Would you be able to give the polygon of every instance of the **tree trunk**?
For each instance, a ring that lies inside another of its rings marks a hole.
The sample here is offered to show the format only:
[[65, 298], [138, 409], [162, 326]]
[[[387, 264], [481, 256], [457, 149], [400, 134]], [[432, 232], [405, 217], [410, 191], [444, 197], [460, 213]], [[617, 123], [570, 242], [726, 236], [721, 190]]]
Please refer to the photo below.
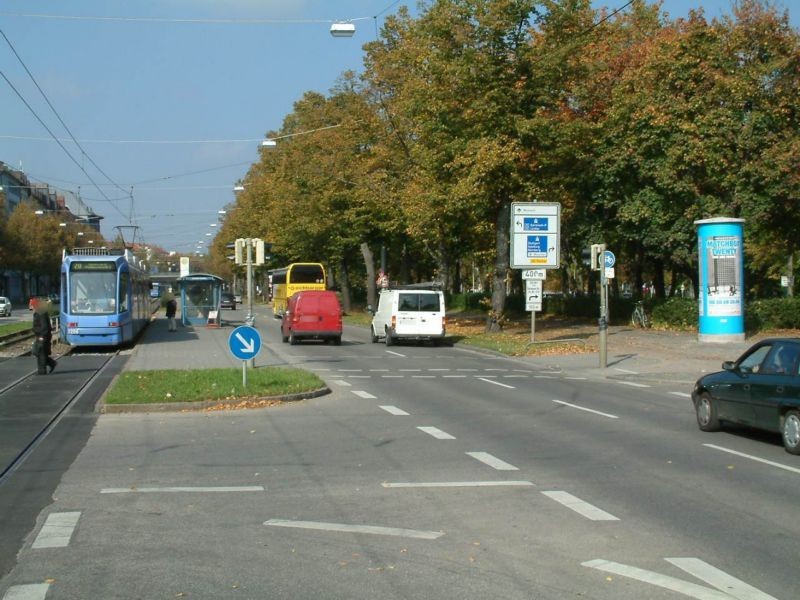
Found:
[[360, 247], [365, 265], [366, 271], [366, 277], [367, 303], [374, 308], [376, 307], [376, 276], [374, 260], [374, 256], [372, 251], [366, 242], [362, 242]]
[[349, 314], [351, 310], [351, 294], [346, 259], [342, 258], [339, 264], [339, 281], [341, 289], [342, 305], [342, 309], [345, 314]]
[[400, 284], [406, 284], [410, 283], [410, 263], [407, 246], [404, 242], [402, 246], [401, 257], [401, 261], [399, 279]]
[[457, 294], [461, 292], [462, 283], [461, 276], [461, 263], [460, 259], [456, 259], [455, 261], [452, 280], [452, 293]]
[[654, 261], [653, 269], [654, 267], [654, 279], [653, 284], [655, 289], [656, 297], [660, 299], [665, 299], [665, 287], [664, 268], [663, 261], [659, 259]]
[[495, 228], [496, 241], [495, 246], [495, 260], [492, 284], [492, 307], [487, 317], [486, 332], [498, 332], [502, 330], [502, 324], [501, 319], [505, 308], [506, 296], [506, 278], [509, 267], [509, 238], [510, 206], [509, 202], [503, 202], [497, 212]]

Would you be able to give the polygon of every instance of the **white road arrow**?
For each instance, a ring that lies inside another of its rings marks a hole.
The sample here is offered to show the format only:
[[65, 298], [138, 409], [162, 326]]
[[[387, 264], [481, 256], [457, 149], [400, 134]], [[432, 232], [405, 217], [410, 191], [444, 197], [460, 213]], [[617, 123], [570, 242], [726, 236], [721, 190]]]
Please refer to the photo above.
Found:
[[778, 600], [773, 597], [697, 558], [665, 558], [671, 564], [713, 586], [716, 590], [676, 578], [632, 566], [601, 559], [584, 562], [582, 566], [588, 567], [630, 578], [679, 593], [698, 600]]
[[241, 342], [242, 346], [242, 353], [255, 353], [255, 340], [253, 339], [247, 340], [243, 337], [241, 333], [237, 332], [235, 335], [237, 339]]

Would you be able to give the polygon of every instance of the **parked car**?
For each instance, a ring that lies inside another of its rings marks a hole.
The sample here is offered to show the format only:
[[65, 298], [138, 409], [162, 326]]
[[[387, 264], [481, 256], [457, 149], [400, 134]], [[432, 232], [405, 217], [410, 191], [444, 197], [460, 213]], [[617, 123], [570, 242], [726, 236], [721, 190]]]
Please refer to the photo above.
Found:
[[692, 392], [692, 396], [699, 428], [704, 431], [717, 431], [725, 423], [735, 423], [781, 434], [786, 451], [800, 456], [800, 338], [778, 338], [764, 340], [751, 347], [736, 361], [727, 361], [722, 364], [723, 371], [710, 374], [699, 378]]
[[0, 316], [10, 317], [12, 313], [12, 305], [10, 300], [6, 297], [0, 296]]
[[234, 294], [234, 298], [237, 304], [241, 304], [243, 300], [242, 299], [242, 295], [240, 294]]
[[371, 342], [376, 343], [382, 338], [388, 347], [400, 340], [430, 340], [437, 345], [443, 340], [446, 334], [446, 321], [444, 296], [441, 290], [411, 285], [392, 289], [385, 289], [380, 292], [378, 308], [374, 313], [371, 325]]
[[234, 310], [236, 309], [237, 303], [235, 298], [233, 294], [228, 292], [221, 292], [221, 299], [220, 308], [228, 308]]
[[318, 339], [340, 345], [342, 336], [342, 309], [338, 298], [334, 292], [322, 290], [305, 290], [293, 294], [289, 299], [286, 310], [282, 318], [281, 325], [282, 341], [297, 344], [300, 340], [309, 339]]
[[60, 295], [57, 293], [50, 293], [47, 297], [50, 303], [57, 305], [60, 305]]

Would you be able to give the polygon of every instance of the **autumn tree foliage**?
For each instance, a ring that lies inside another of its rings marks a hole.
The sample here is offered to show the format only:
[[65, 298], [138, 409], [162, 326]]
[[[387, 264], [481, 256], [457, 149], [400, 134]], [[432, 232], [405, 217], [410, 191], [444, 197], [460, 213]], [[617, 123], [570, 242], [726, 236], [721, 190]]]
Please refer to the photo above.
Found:
[[226, 218], [211, 254], [219, 261], [226, 252], [224, 242], [257, 235], [273, 242], [276, 261], [317, 260], [324, 262], [349, 301], [350, 289], [364, 289], [372, 300], [376, 256], [382, 247], [388, 251], [390, 277], [400, 281], [438, 279], [450, 290], [461, 291], [465, 277], [491, 294], [490, 329], [499, 328], [512, 275], [508, 267], [508, 211], [511, 201], [559, 201], [562, 205], [562, 287], [583, 290], [585, 274], [579, 255], [587, 244], [605, 242], [616, 251], [625, 276], [638, 286], [650, 279], [661, 296], [696, 273], [695, 219], [717, 216], [745, 217], [748, 279], [752, 291], [767, 291], [798, 250], [800, 163], [800, 38], [785, 16], [764, 0], [738, 1], [731, 14], [710, 20], [701, 11], [673, 20], [657, 5], [639, 0], [613, 15], [585, 0], [429, 0], [414, 18], [403, 8], [386, 20], [377, 40], [366, 44], [363, 73], [346, 73], [328, 95], [310, 91], [297, 101], [280, 129], [267, 134], [279, 140], [277, 150], [264, 150], [245, 178], [245, 189]]

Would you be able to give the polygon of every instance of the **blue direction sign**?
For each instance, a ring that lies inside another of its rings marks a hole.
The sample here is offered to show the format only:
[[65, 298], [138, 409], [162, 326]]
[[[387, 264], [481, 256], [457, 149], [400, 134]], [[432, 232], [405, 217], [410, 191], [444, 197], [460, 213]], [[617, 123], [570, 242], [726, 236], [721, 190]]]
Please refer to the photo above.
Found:
[[261, 345], [261, 336], [255, 328], [247, 326], [240, 326], [233, 330], [229, 338], [229, 347], [232, 354], [237, 358], [243, 360], [248, 360], [254, 358], [259, 353]]
[[615, 264], [615, 256], [613, 252], [607, 249], [604, 253], [604, 266], [607, 268], [612, 268]]

